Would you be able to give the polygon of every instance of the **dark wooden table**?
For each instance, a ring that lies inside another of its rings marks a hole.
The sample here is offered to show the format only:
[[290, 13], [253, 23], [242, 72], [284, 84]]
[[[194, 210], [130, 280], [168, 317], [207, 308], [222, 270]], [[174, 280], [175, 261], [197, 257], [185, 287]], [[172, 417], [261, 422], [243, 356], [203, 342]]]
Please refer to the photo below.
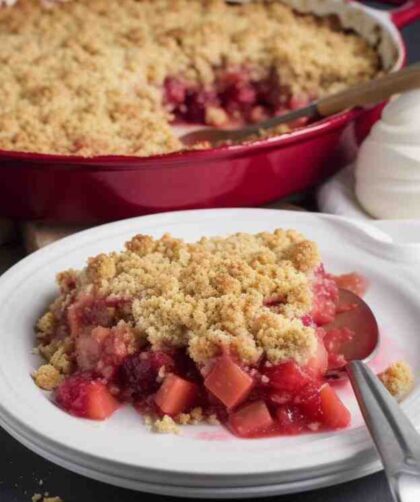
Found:
[[[148, 495], [117, 488], [94, 481], [72, 473], [56, 466], [32, 453], [13, 439], [0, 428], [0, 502], [29, 502], [33, 494], [47, 492], [52, 496], [59, 496], [66, 502], [133, 502], [146, 499], [155, 501], [174, 500], [169, 497]], [[293, 495], [274, 498], [279, 502], [392, 502], [383, 473], [379, 473], [369, 477], [334, 487]], [[408, 54], [409, 62], [420, 61], [420, 23], [416, 23], [403, 31], [409, 50]], [[20, 243], [4, 246], [0, 251], [0, 274], [15, 262], [25, 255]]]

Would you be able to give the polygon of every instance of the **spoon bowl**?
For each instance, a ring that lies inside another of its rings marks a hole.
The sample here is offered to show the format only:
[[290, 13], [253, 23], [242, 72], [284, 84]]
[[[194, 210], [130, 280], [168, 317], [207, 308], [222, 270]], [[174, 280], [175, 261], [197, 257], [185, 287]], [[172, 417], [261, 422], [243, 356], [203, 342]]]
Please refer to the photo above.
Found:
[[[323, 327], [327, 334], [326, 339], [332, 334], [345, 330], [351, 335], [347, 337], [334, 337], [334, 352], [339, 356], [343, 356], [347, 363], [357, 360], [367, 362], [375, 355], [379, 346], [379, 330], [377, 321], [371, 309], [364, 300], [349, 290], [339, 288], [339, 298], [336, 319]], [[331, 368], [326, 376], [337, 378], [345, 375], [346, 371], [345, 365], [340, 364], [337, 368]]]

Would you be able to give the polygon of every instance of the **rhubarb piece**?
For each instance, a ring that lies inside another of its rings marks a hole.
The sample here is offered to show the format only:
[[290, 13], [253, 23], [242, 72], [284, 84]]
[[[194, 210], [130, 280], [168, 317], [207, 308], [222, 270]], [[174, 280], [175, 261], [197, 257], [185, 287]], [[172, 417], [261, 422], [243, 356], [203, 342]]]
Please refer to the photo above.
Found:
[[109, 417], [112, 413], [118, 409], [119, 403], [112, 395], [104, 384], [100, 381], [90, 380], [88, 376], [84, 375], [76, 375], [67, 379], [57, 388], [56, 395], [56, 401], [58, 405], [69, 413], [77, 416], [97, 420], [103, 420]]
[[244, 437], [248, 437], [254, 434], [259, 433], [268, 432], [270, 428], [274, 423], [274, 421], [266, 405], [263, 401], [256, 401], [244, 406], [230, 416], [229, 422], [234, 432], [238, 435]]
[[108, 390], [106, 386], [97, 382], [93, 382], [88, 389], [87, 410], [87, 418], [98, 420], [103, 420], [111, 416], [113, 412], [119, 408], [119, 403]]
[[224, 404], [227, 408], [231, 408], [242, 402], [248, 395], [253, 385], [253, 378], [245, 372], [240, 366], [233, 362], [231, 358], [227, 356], [221, 356], [216, 362], [204, 382], [206, 388]]
[[266, 368], [264, 371], [265, 376], [269, 379], [269, 385], [278, 391], [291, 392], [298, 392], [309, 380], [308, 375], [303, 372], [302, 368], [293, 361], [289, 361], [284, 363]]
[[174, 416], [187, 410], [192, 406], [197, 395], [197, 387], [196, 385], [173, 374], [168, 374], [165, 379], [154, 398], [155, 403], [163, 413]]
[[294, 399], [294, 403], [300, 410], [308, 423], [318, 422], [322, 422], [322, 414], [320, 394], [320, 387], [318, 383], [309, 383], [304, 387]]
[[321, 408], [323, 415], [323, 423], [327, 426], [336, 429], [343, 428], [349, 425], [351, 418], [350, 413], [336, 393], [329, 384], [324, 384], [320, 390]]

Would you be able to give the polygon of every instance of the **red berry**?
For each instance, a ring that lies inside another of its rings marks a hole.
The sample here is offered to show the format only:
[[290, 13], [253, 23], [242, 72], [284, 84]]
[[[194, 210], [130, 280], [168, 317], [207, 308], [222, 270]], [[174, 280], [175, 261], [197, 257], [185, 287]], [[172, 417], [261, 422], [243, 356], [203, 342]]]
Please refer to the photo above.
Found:
[[176, 106], [183, 103], [185, 99], [186, 93], [187, 88], [184, 82], [177, 78], [171, 77], [166, 78], [164, 83], [165, 95], [165, 102], [171, 105]]
[[146, 351], [126, 357], [119, 370], [118, 376], [118, 380], [123, 389], [125, 395], [133, 397], [135, 399], [142, 399], [157, 391], [160, 385], [158, 378], [160, 369], [164, 367], [167, 372], [172, 370], [174, 366], [174, 362], [171, 356], [165, 352], [157, 351]]

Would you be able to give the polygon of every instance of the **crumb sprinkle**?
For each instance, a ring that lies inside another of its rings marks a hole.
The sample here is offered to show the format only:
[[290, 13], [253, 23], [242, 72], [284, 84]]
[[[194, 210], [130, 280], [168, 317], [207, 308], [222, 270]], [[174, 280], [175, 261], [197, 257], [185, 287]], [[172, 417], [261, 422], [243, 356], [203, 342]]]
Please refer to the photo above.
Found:
[[413, 388], [414, 384], [414, 374], [409, 364], [404, 361], [399, 361], [392, 364], [384, 371], [378, 375], [379, 378], [390, 393], [399, 401], [408, 395]]
[[37, 493], [34, 494], [31, 499], [32, 502], [64, 502], [64, 501], [61, 497], [57, 496], [49, 496], [48, 492], [47, 491], [44, 495]]

